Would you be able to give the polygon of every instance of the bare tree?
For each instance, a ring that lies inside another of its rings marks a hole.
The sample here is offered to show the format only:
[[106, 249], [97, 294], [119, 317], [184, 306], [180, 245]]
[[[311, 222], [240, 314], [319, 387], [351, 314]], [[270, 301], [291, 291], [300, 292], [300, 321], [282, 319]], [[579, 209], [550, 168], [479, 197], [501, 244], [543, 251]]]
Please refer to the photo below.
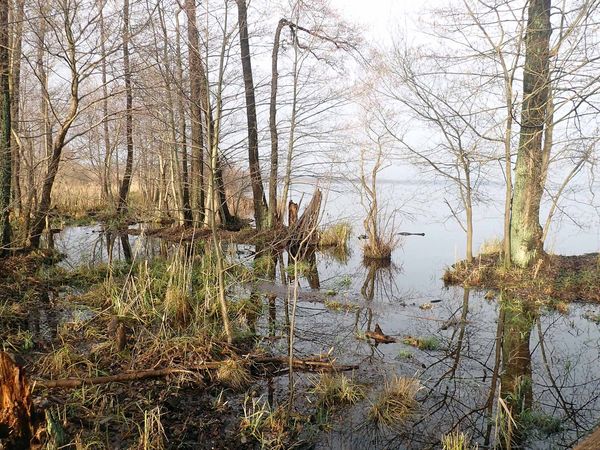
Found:
[[260, 168], [258, 145], [258, 124], [256, 110], [256, 104], [250, 51], [248, 29], [247, 9], [246, 0], [236, 0], [238, 9], [238, 23], [242, 66], [246, 100], [246, 108], [248, 135], [248, 157], [253, 197], [255, 221], [257, 229], [262, 229], [267, 225], [266, 221], [268, 218], [268, 209], [266, 201]]
[[12, 168], [11, 133], [11, 108], [10, 85], [9, 29], [8, 23], [9, 9], [9, 2], [4, 0], [0, 6], [0, 128], [0, 256], [4, 255], [11, 240], [10, 214], [11, 196]]
[[131, 73], [129, 49], [130, 32], [129, 27], [129, 0], [124, 0], [123, 5], [123, 28], [122, 32], [123, 70], [125, 86], [126, 103], [125, 118], [126, 125], [125, 126], [127, 154], [125, 168], [119, 192], [119, 196], [117, 208], [117, 214], [123, 215], [127, 208], [127, 201], [130, 189], [133, 166], [134, 149], [133, 138], [133, 97], [131, 81]]

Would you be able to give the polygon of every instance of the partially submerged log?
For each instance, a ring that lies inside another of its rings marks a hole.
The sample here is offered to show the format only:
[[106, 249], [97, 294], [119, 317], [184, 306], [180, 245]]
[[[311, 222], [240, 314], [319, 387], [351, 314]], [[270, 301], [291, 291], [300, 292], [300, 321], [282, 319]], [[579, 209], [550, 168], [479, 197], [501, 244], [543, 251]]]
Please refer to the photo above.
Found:
[[[82, 378], [70, 378], [54, 380], [36, 380], [36, 385], [45, 388], [78, 388], [85, 385], [94, 385], [107, 384], [113, 382], [127, 382], [152, 378], [160, 378], [180, 374], [189, 374], [219, 369], [231, 360], [207, 362], [191, 368], [175, 368], [153, 369], [131, 371], [105, 376]], [[358, 369], [357, 365], [341, 365], [329, 360], [325, 360], [316, 357], [307, 359], [293, 358], [292, 363], [293, 370], [308, 371], [346, 371]], [[240, 361], [256, 368], [264, 370], [269, 367], [278, 370], [289, 367], [289, 357], [265, 356], [263, 357], [249, 357]]]
[[30, 391], [23, 369], [13, 361], [11, 357], [5, 352], [0, 352], [0, 448], [29, 448], [34, 433], [33, 414]]
[[368, 331], [365, 333], [365, 337], [373, 339], [377, 343], [393, 343], [397, 342], [397, 339], [391, 336], [384, 334], [382, 330], [378, 324], [376, 324], [374, 331]]

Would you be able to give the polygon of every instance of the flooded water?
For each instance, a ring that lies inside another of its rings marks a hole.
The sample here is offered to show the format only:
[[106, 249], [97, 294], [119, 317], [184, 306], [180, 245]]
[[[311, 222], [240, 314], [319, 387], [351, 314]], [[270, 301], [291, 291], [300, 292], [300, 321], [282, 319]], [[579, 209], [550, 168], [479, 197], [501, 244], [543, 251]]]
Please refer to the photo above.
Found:
[[[300, 278], [296, 314], [294, 353], [298, 356], [331, 353], [341, 363], [358, 364], [354, 377], [369, 388], [367, 399], [337, 413], [332, 428], [319, 434], [317, 449], [439, 448], [442, 434], [458, 430], [468, 434], [482, 448], [500, 447], [509, 438], [514, 448], [569, 448], [600, 422], [600, 325], [591, 319], [600, 313], [598, 305], [572, 304], [564, 314], [523, 302], [502, 292], [493, 299], [484, 299], [485, 292], [444, 287], [441, 278], [444, 269], [464, 255], [464, 236], [457, 225], [446, 219], [442, 205], [435, 214], [402, 221], [399, 231], [424, 232], [425, 236], [406, 236], [394, 253], [391, 265], [382, 267], [364, 265], [358, 236], [362, 231], [357, 198], [352, 195], [330, 192], [324, 222], [333, 222], [341, 217], [355, 224], [348, 255], [340, 259], [327, 252], [315, 254], [315, 266]], [[67, 228], [55, 237], [55, 247], [67, 255], [64, 265], [94, 264], [116, 259], [149, 258], [169, 252], [169, 245], [144, 236], [110, 236], [97, 227]], [[420, 407], [414, 416], [392, 432], [369, 426], [365, 412], [385, 382], [394, 375], [419, 379], [422, 387], [418, 394]], [[290, 285], [281, 281], [288, 255], [283, 254], [274, 276], [245, 289], [273, 293], [277, 297], [256, 324], [259, 335], [276, 337], [285, 334], [293, 302], [289, 300]], [[586, 232], [565, 222], [550, 237], [555, 252], [567, 254], [599, 251], [598, 230]], [[291, 381], [295, 390], [310, 385], [311, 375], [297, 374], [263, 382], [264, 392], [258, 392], [274, 404], [288, 401]], [[486, 238], [501, 235], [501, 212], [488, 207], [476, 224], [476, 247]], [[398, 342], [376, 345], [364, 336], [378, 325]], [[288, 340], [267, 338], [261, 345], [276, 353], [288, 354]], [[253, 247], [240, 245], [231, 253], [242, 262], [253, 263]], [[511, 420], [502, 415], [508, 407], [514, 412]], [[420, 349], [412, 345], [419, 340], [429, 343]], [[299, 396], [299, 409], [306, 399]], [[393, 199], [393, 188], [386, 195]]]

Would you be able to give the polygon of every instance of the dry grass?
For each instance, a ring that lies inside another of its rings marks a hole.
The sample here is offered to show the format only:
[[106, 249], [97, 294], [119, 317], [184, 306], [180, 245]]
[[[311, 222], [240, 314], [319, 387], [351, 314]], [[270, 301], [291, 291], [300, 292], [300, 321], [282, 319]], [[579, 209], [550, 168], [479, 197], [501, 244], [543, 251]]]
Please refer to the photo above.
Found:
[[140, 440], [137, 448], [140, 450], [162, 450], [166, 448], [165, 441], [165, 437], [166, 437], [164, 428], [162, 424], [160, 406], [156, 407], [144, 412], [144, 425], [140, 432]]
[[350, 378], [343, 374], [334, 374], [324, 373], [319, 378], [314, 381], [313, 386], [312, 393], [318, 397], [319, 403], [327, 407], [332, 407], [339, 404], [355, 404], [365, 397], [365, 391], [363, 386], [355, 382]]
[[363, 258], [367, 261], [390, 261], [392, 252], [398, 246], [399, 240], [393, 235], [381, 237], [380, 236], [367, 240], [363, 247]]
[[285, 411], [280, 407], [274, 409], [270, 407], [268, 403], [261, 398], [254, 398], [246, 397], [243, 406], [243, 417], [240, 423], [240, 431], [245, 435], [250, 437], [258, 442], [262, 449], [277, 450], [281, 450], [289, 448], [288, 442], [289, 438], [289, 429]]
[[351, 225], [347, 222], [341, 222], [326, 228], [319, 233], [319, 246], [323, 248], [330, 247], [346, 247], [352, 230]]
[[416, 396], [421, 387], [419, 380], [414, 378], [396, 377], [386, 381], [383, 389], [379, 394], [369, 410], [368, 415], [369, 420], [381, 428], [388, 429], [394, 429], [403, 425], [410, 417], [414, 416], [419, 405]]
[[221, 364], [216, 372], [216, 379], [221, 383], [235, 390], [240, 390], [249, 385], [252, 380], [247, 364], [238, 359], [228, 359]]
[[562, 302], [581, 301], [600, 302], [600, 266], [598, 262], [598, 254], [589, 254], [573, 256], [547, 255], [533, 267], [523, 269], [516, 267], [506, 269], [503, 264], [499, 253], [475, 257], [472, 263], [462, 261], [455, 264], [444, 272], [443, 280], [448, 285], [459, 285], [484, 289], [505, 290], [518, 297], [542, 303], [562, 301]]
[[503, 240], [497, 237], [493, 237], [493, 238], [485, 240], [481, 245], [479, 251], [479, 255], [487, 255], [500, 254], [503, 250]]
[[103, 211], [111, 207], [107, 202], [101, 199], [101, 194], [100, 187], [91, 183], [72, 182], [68, 183], [64, 182], [56, 184], [53, 190], [52, 203], [59, 213], [73, 218], [77, 220], [86, 216], [91, 212]]

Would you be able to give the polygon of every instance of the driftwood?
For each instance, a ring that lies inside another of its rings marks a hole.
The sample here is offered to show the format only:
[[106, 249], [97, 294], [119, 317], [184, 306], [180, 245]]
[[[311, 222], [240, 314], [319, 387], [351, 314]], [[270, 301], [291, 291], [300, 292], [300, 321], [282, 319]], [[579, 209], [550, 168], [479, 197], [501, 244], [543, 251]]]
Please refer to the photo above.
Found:
[[[78, 388], [84, 385], [96, 385], [107, 384], [113, 382], [126, 382], [152, 378], [160, 378], [178, 374], [189, 374], [218, 369], [229, 360], [224, 361], [219, 361], [207, 362], [197, 366], [185, 369], [176, 368], [153, 369], [130, 371], [124, 372], [112, 375], [84, 378], [70, 378], [54, 380], [36, 380], [36, 385], [45, 388]], [[333, 362], [316, 358], [312, 358], [302, 359], [296, 358], [292, 360], [293, 370], [314, 371], [345, 371], [354, 370], [359, 367], [355, 365], [340, 365]], [[277, 369], [289, 367], [289, 358], [269, 356], [270, 357], [257, 357], [239, 360], [245, 362], [254, 367], [265, 366], [273, 366]]]
[[311, 246], [316, 245], [318, 236], [316, 232], [320, 213], [321, 212], [322, 194], [320, 190], [316, 189], [309, 203], [299, 218], [292, 225], [291, 221], [288, 232], [289, 236], [288, 246], [292, 253], [298, 255], [301, 251], [305, 252]]
[[34, 429], [33, 420], [33, 410], [31, 402], [30, 389], [22, 368], [14, 362], [8, 354], [0, 351], [0, 448], [29, 448]]
[[378, 324], [376, 323], [374, 331], [366, 331], [365, 336], [372, 339], [377, 343], [393, 343], [397, 342], [397, 339], [391, 336], [384, 334]]

